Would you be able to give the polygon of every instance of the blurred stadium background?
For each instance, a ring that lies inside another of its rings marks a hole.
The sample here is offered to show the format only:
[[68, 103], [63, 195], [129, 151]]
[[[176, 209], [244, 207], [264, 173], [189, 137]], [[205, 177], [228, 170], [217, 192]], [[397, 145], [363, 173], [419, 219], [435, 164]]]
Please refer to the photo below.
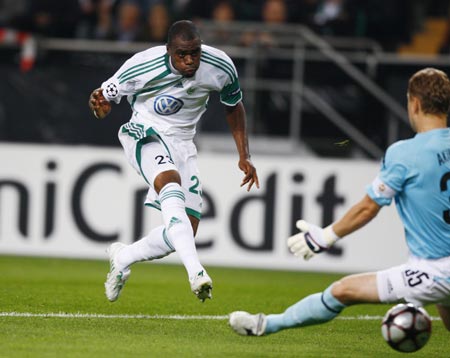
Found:
[[[214, 94], [198, 129], [197, 142], [204, 190], [205, 209], [198, 239], [199, 254], [206, 265], [332, 272], [349, 272], [375, 270], [399, 263], [406, 257], [402, 229], [393, 208], [386, 208], [371, 226], [341, 242], [335, 250], [308, 263], [300, 262], [287, 252], [285, 238], [295, 231], [295, 220], [301, 216], [320, 225], [328, 225], [364, 194], [364, 188], [375, 176], [383, 151], [394, 141], [411, 136], [405, 105], [407, 80], [418, 69], [430, 66], [450, 72], [450, 20], [448, 0], [228, 0], [0, 0], [0, 254], [107, 260], [104, 250], [110, 242], [118, 240], [128, 243], [138, 238], [158, 221], [158, 215], [142, 208], [143, 184], [125, 162], [116, 134], [120, 125], [129, 119], [130, 108], [124, 99], [103, 122], [96, 120], [89, 111], [87, 103], [90, 92], [104, 81], [131, 55], [150, 46], [164, 44], [168, 27], [175, 19], [192, 19], [197, 23], [205, 43], [223, 49], [234, 61], [238, 70], [247, 113], [251, 152], [260, 177], [261, 190], [248, 193], [239, 189], [240, 178], [234, 144], [227, 128], [223, 108]], [[212, 307], [207, 314], [226, 314], [230, 305], [228, 301], [221, 307]], [[262, 310], [268, 299], [261, 293], [258, 309]], [[4, 269], [14, 268], [13, 260], [7, 259]], [[34, 310], [22, 302], [17, 310]], [[178, 264], [175, 254], [166, 262]], [[12, 284], [18, 279], [12, 274], [7, 281]], [[290, 300], [272, 308], [281, 310]], [[95, 299], [102, 303], [103, 297], [100, 291]], [[45, 303], [35, 310], [46, 312]], [[3, 305], [7, 311], [15, 311], [15, 307]], [[85, 309], [92, 312], [97, 306], [93, 304]], [[195, 314], [197, 308], [189, 308], [187, 313]], [[160, 311], [171, 314], [171, 306]], [[49, 304], [49, 312], [59, 307]], [[101, 292], [101, 277], [96, 284]]]
[[[205, 43], [223, 48], [235, 61], [245, 95], [253, 152], [302, 156], [378, 159], [388, 144], [410, 134], [404, 107], [406, 80], [413, 71], [425, 66], [435, 66], [447, 71], [449, 65], [449, 1], [395, 0], [243, 0], [239, 1], [199, 0], [16, 0], [1, 0], [0, 7], [1, 76], [0, 139], [7, 142], [86, 144], [101, 146], [117, 146], [116, 129], [129, 115], [127, 104], [123, 103], [105, 124], [90, 120], [86, 102], [88, 93], [110, 75], [130, 55], [149, 46], [164, 43], [167, 29], [174, 20], [189, 18], [198, 22]], [[216, 98], [212, 98], [210, 108], [201, 124], [198, 143], [201, 150], [232, 151], [222, 110]], [[348, 140], [348, 144], [337, 148], [334, 143]], [[24, 31], [15, 36], [9, 30]]]
[[[164, 44], [168, 27], [175, 20], [186, 18], [196, 20], [205, 43], [224, 49], [235, 62], [239, 73], [248, 119], [251, 151], [261, 179], [261, 191], [248, 194], [238, 190], [235, 149], [217, 95], [211, 97], [208, 110], [199, 125], [197, 138], [206, 204], [198, 242], [204, 256], [216, 251], [206, 262], [232, 264], [232, 260], [221, 261], [220, 245], [237, 248], [246, 260], [235, 260], [236, 265], [248, 262], [250, 266], [264, 265], [264, 260], [287, 262], [284, 238], [295, 231], [295, 220], [302, 216], [321, 225], [328, 225], [364, 193], [364, 187], [375, 176], [383, 151], [394, 141], [411, 136], [405, 107], [407, 78], [420, 67], [434, 66], [448, 72], [450, 65], [449, 47], [450, 41], [449, 1], [311, 0], [244, 0], [240, 1], [186, 0], [13, 0], [1, 0], [0, 5], [0, 138], [4, 163], [0, 189], [2, 193], [1, 234], [12, 242], [0, 243], [6, 253], [43, 254], [102, 257], [104, 246], [115, 239], [131, 243], [157, 221], [138, 210], [145, 189], [123, 160], [116, 134], [119, 126], [129, 118], [130, 108], [124, 99], [104, 122], [95, 120], [87, 107], [88, 96], [131, 55], [150, 46]], [[380, 246], [372, 238], [394, 236], [386, 228], [401, 236], [401, 229], [389, 208], [384, 228], [373, 226], [362, 234], [361, 249]], [[307, 268], [360, 269], [368, 261], [362, 258], [360, 263], [333, 262]], [[401, 260], [396, 251], [404, 251], [400, 238], [388, 258], [369, 267], [375, 269]], [[83, 249], [73, 249], [61, 242], [58, 249], [51, 247], [61, 239], [87, 241]], [[339, 248], [334, 254], [342, 259], [346, 256]], [[255, 264], [247, 257], [249, 252], [256, 255]], [[110, 222], [121, 223], [119, 230], [112, 228]], [[263, 256], [278, 251], [278, 256]]]
[[[110, 75], [130, 55], [149, 46], [164, 43], [168, 26], [176, 19], [191, 18], [198, 23], [205, 43], [223, 48], [235, 61], [245, 95], [253, 151], [325, 157], [366, 158], [377, 159], [388, 144], [410, 134], [404, 107], [406, 82], [409, 75], [420, 67], [433, 66], [449, 70], [449, 28], [448, 1], [356, 0], [245, 0], [241, 1], [183, 0], [35, 0], [4, 0], [0, 2], [1, 76], [0, 139], [9, 142], [81, 144], [117, 146], [116, 129], [128, 116], [127, 104], [123, 104], [107, 123], [90, 122], [86, 101], [88, 93]], [[211, 99], [211, 107], [202, 122], [198, 138], [200, 149], [232, 151], [222, 111], [215, 97]], [[337, 149], [334, 143], [348, 140], [348, 144]], [[24, 31], [15, 38], [8, 30]], [[267, 140], [276, 144], [267, 146]]]
[[[217, 95], [212, 95], [208, 110], [199, 125], [197, 138], [205, 197], [205, 210], [197, 244], [206, 263], [241, 266], [283, 268], [343, 271], [380, 268], [399, 262], [404, 258], [401, 228], [391, 207], [381, 215], [385, 225], [374, 226], [353, 237], [364, 238], [346, 243], [312, 265], [300, 265], [286, 252], [285, 238], [295, 231], [295, 220], [302, 216], [321, 225], [328, 225], [364, 194], [364, 187], [375, 176], [383, 151], [394, 141], [412, 136], [405, 107], [407, 78], [420, 67], [433, 66], [448, 72], [450, 68], [450, 28], [449, 1], [274, 0], [233, 1], [193, 0], [36, 0], [2, 0], [0, 4], [0, 135], [2, 160], [0, 230], [0, 247], [4, 253], [99, 258], [104, 258], [104, 247], [115, 239], [131, 243], [157, 222], [158, 213], [150, 214], [140, 208], [145, 189], [124, 161], [116, 135], [119, 126], [129, 119], [130, 108], [124, 99], [104, 121], [95, 120], [87, 107], [88, 96], [131, 55], [150, 46], [164, 44], [168, 27], [175, 19], [190, 18], [197, 23], [204, 41], [225, 50], [235, 62], [239, 73], [248, 119], [251, 151], [261, 179], [262, 189], [248, 194], [237, 188], [239, 182], [234, 145]], [[387, 254], [381, 250], [380, 235], [393, 249]], [[383, 260], [370, 260], [367, 248], [383, 256]]]
[[[1, 0], [0, 5], [0, 132], [2, 167], [1, 179], [0, 246], [4, 253], [103, 258], [105, 245], [115, 240], [131, 242], [147, 231], [155, 222], [158, 215], [145, 213], [139, 208], [146, 189], [124, 161], [116, 135], [119, 126], [129, 118], [130, 108], [124, 99], [104, 122], [95, 120], [87, 107], [88, 96], [131, 55], [150, 46], [164, 44], [167, 30], [173, 21], [183, 18], [193, 19], [198, 25], [205, 43], [219, 47], [230, 55], [238, 68], [248, 119], [251, 151], [260, 175], [262, 189], [248, 194], [237, 188], [239, 181], [235, 151], [217, 95], [211, 97], [209, 108], [200, 124], [197, 137], [205, 196], [205, 211], [199, 235], [199, 248], [207, 263], [240, 266], [284, 268], [333, 270], [342, 271], [379, 268], [402, 261], [404, 249], [401, 228], [390, 207], [384, 215], [385, 225], [371, 227], [356, 236], [365, 238], [339, 248], [313, 265], [299, 265], [287, 254], [284, 241], [295, 229], [295, 220], [302, 216], [321, 225], [328, 225], [364, 193], [364, 186], [373, 179], [383, 152], [392, 142], [412, 135], [405, 110], [407, 78], [420, 67], [433, 66], [448, 72], [450, 68], [450, 30], [449, 1], [274, 0], [233, 1], [193, 0], [35, 0]], [[366, 259], [368, 247], [383, 256], [383, 261]], [[387, 255], [380, 250], [380, 237], [393, 247]]]
[[[406, 80], [416, 69], [425, 66], [436, 66], [448, 70], [448, 1], [308, 0], [254, 0], [250, 1], [188, 0], [37, 0], [2, 0], [0, 4], [2, 93], [0, 118], [1, 140], [11, 142], [78, 144], [118, 146], [115, 136], [116, 127], [128, 117], [127, 104], [121, 106], [107, 123], [83, 120], [90, 117], [86, 105], [86, 95], [113, 72], [130, 54], [153, 45], [164, 43], [167, 29], [173, 21], [182, 18], [193, 18], [199, 25], [204, 42], [224, 49], [236, 62], [245, 96], [253, 151], [326, 157], [378, 158], [383, 149], [392, 141], [410, 134], [404, 109]], [[232, 146], [221, 140], [227, 129], [224, 121], [219, 120], [223, 114], [214, 97], [200, 129], [199, 145], [202, 150], [232, 150]], [[350, 138], [350, 144], [337, 149], [333, 143]], [[9, 30], [25, 31], [15, 37]], [[275, 146], [266, 146], [267, 138], [274, 142]], [[105, 135], [97, 136], [100, 127]], [[26, 72], [19, 72], [20, 63]]]

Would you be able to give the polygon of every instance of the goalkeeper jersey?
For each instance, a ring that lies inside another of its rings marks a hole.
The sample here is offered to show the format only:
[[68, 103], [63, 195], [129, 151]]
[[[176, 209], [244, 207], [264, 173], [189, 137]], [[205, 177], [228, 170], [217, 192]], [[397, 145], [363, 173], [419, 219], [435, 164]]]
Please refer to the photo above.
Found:
[[[450, 128], [438, 129], [416, 134], [414, 138], [397, 142], [388, 148], [382, 163], [379, 175], [381, 190], [386, 191], [385, 184], [393, 191], [397, 210], [404, 226], [406, 239], [409, 249], [414, 256], [430, 259], [435, 259], [450, 256]], [[377, 187], [368, 186], [368, 195], [380, 205], [390, 205], [391, 197], [377, 195]]]
[[124, 63], [114, 75], [102, 84], [103, 94], [107, 100], [119, 103], [122, 97], [126, 96], [133, 110], [131, 122], [142, 124], [147, 128], [152, 128], [161, 133], [168, 135], [175, 135], [181, 138], [190, 139], [194, 137], [196, 125], [207, 107], [210, 91], [216, 91], [220, 93], [220, 102], [231, 107], [242, 101], [242, 94], [239, 83], [236, 69], [232, 61], [223, 51], [203, 44], [199, 67], [194, 76], [189, 78], [181, 75], [172, 65], [165, 46], [157, 46], [138, 53], [133, 56]]

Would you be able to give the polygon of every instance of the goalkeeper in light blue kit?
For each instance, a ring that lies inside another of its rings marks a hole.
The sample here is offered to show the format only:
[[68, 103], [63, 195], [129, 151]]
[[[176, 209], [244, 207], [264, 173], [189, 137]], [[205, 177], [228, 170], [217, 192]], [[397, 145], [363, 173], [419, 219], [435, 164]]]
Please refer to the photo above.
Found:
[[382, 162], [379, 174], [367, 189], [367, 194], [339, 220], [323, 229], [303, 220], [296, 222], [300, 233], [288, 238], [288, 246], [295, 256], [308, 260], [318, 253], [325, 251], [338, 240], [364, 226], [375, 217], [381, 208], [394, 200], [403, 225], [410, 256], [405, 264], [377, 272], [349, 275], [334, 283], [323, 291], [306, 297], [288, 308], [282, 314], [251, 314], [243, 311], [231, 312], [229, 323], [236, 332], [243, 335], [265, 335], [289, 328], [302, 327], [327, 322], [336, 317], [345, 307], [360, 303], [389, 303], [407, 301], [419, 306], [435, 303], [446, 329], [450, 331], [450, 130], [447, 126], [447, 117], [450, 106], [450, 82], [446, 74], [436, 69], [426, 68], [415, 73], [409, 80], [407, 96], [409, 118], [412, 129], [417, 133], [413, 138], [397, 142], [389, 147]]

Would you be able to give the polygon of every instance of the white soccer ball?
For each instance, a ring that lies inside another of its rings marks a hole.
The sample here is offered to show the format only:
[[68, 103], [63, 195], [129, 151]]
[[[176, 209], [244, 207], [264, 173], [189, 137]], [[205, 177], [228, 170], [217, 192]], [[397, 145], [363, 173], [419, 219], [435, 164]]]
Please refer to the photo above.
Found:
[[405, 304], [399, 304], [393, 307], [387, 312], [382, 321], [381, 329], [383, 337], [388, 344], [397, 351], [406, 352], [413, 352], [422, 348], [428, 341], [431, 335], [431, 319], [427, 312], [421, 307], [417, 307], [409, 302]]

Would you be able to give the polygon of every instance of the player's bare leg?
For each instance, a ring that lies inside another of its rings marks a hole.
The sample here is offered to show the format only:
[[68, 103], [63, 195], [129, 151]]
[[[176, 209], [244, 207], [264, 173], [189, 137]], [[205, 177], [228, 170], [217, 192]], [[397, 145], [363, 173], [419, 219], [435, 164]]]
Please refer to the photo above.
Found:
[[346, 276], [333, 284], [331, 292], [334, 297], [346, 306], [361, 303], [379, 303], [380, 301], [378, 293], [376, 273], [364, 273], [360, 274], [357, 274]]

